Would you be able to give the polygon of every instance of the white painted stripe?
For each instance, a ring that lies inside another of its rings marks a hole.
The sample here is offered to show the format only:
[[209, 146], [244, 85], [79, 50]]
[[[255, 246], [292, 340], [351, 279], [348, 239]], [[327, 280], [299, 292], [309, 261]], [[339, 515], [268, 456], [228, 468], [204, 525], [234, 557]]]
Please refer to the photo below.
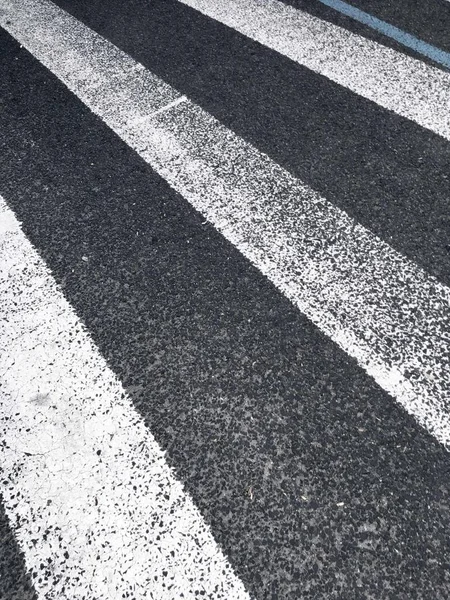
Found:
[[155, 599], [194, 598], [248, 599], [247, 594], [213, 539], [201, 516], [166, 463], [163, 453], [133, 407], [123, 388], [100, 355], [80, 322], [58, 288], [42, 260], [21, 231], [14, 216], [0, 196], [0, 299], [0, 412], [2, 482], [0, 487], [6, 510], [22, 550], [40, 600], [155, 598]]
[[320, 74], [381, 106], [413, 121], [450, 140], [450, 74], [328, 22], [275, 0], [229, 0], [222, 2], [211, 0], [178, 0], [185, 4]]
[[[0, 0], [0, 7], [6, 8], [0, 22], [179, 192], [255, 265], [310, 319], [348, 353], [434, 435], [446, 446], [450, 446], [449, 387], [450, 377], [450, 290], [431, 277], [254, 148], [238, 137], [193, 103], [187, 100], [136, 127], [134, 119], [155, 111], [154, 89], [157, 97], [178, 95], [152, 75], [140, 69], [131, 59], [66, 13], [45, 0]], [[90, 79], [80, 75], [79, 67], [87, 53], [90, 66]], [[112, 61], [119, 61], [114, 71], [123, 73], [123, 77], [108, 78], [104, 65], [109, 69]], [[149, 81], [137, 91], [133, 77], [140, 82]], [[101, 91], [97, 85], [98, 79], [102, 81]]]
[[369, 13], [363, 11], [356, 7], [341, 0], [318, 0], [323, 4], [334, 9], [351, 18], [358, 21], [380, 33], [393, 39], [399, 43], [432, 60], [450, 69], [450, 54], [444, 50], [426, 42], [395, 26], [380, 19]]

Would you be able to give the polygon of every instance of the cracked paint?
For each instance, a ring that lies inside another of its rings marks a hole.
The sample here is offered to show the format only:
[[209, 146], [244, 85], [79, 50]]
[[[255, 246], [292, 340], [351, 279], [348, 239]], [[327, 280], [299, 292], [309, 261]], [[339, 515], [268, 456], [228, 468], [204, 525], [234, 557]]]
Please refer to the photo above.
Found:
[[166, 463], [163, 453], [133, 407], [125, 391], [96, 349], [84, 328], [56, 285], [44, 263], [21, 231], [12, 213], [0, 198], [0, 246], [2, 255], [0, 285], [2, 327], [0, 333], [0, 411], [2, 481], [1, 488], [6, 510], [40, 598], [50, 599], [193, 598], [199, 595], [228, 599], [248, 599], [242, 583], [237, 579], [198, 511]]

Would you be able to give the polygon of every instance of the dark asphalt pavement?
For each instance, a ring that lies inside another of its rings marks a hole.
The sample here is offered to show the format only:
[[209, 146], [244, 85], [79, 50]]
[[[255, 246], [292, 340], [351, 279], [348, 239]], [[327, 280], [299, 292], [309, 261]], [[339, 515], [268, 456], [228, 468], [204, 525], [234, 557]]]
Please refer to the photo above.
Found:
[[446, 284], [450, 284], [450, 259], [448, 202], [450, 147], [447, 141], [406, 119], [386, 110], [296, 63], [174, 0], [120, 0], [106, 4], [98, 0], [57, 0], [59, 5], [133, 57], [270, 157]]
[[[450, 18], [450, 3], [446, 0], [434, 0], [426, 2], [419, 0], [361, 0], [352, 0], [347, 3], [410, 34], [443, 50], [450, 51], [450, 37], [448, 29], [448, 25]], [[285, 3], [343, 27], [371, 39], [378, 41], [387, 46], [420, 59], [431, 64], [435, 64], [401, 45], [390, 38], [376, 33], [370, 28], [326, 6], [315, 0], [286, 0]]]
[[[9, 35], [0, 30], [0, 190], [114, 372], [118, 375], [236, 571], [254, 599], [447, 599], [450, 595], [450, 455], [341, 350], [304, 317], [196, 211]], [[444, 283], [450, 283], [449, 142], [302, 67], [173, 0], [157, 1], [58, 0], [57, 4], [106, 37], [276, 161]], [[449, 50], [450, 3], [442, 2], [360, 2], [354, 4]], [[6, 523], [0, 517], [0, 599], [32, 599], [22, 557]], [[386, 41], [316, 3], [291, 0], [292, 4], [365, 35]]]

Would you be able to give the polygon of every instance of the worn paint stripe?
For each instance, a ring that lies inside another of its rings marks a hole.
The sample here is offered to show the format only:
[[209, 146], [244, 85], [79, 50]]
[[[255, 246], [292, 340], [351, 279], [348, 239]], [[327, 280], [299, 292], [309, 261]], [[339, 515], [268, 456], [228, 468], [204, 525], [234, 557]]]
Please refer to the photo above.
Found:
[[155, 110], [181, 96], [111, 44], [46, 0], [0, 0], [0, 6], [9, 8], [1, 18], [1, 23], [88, 106], [200, 212], [255, 265], [308, 317], [350, 355], [434, 435], [448, 447], [450, 443], [449, 393], [450, 371], [450, 290], [437, 281], [250, 145], [227, 129], [188, 99], [150, 118]]
[[248, 595], [213, 539], [209, 529], [167, 464], [163, 453], [137, 413], [120, 383], [108, 367], [37, 253], [22, 232], [14, 216], [0, 196], [0, 376], [2, 494], [7, 512], [39, 597], [43, 599], [121, 598], [223, 598], [248, 599]]
[[387, 36], [403, 45], [444, 66], [450, 69], [450, 53], [436, 47], [435, 46], [423, 41], [399, 28], [388, 23], [347, 3], [340, 0], [318, 0], [323, 4], [336, 10], [345, 15], [366, 25], [382, 34]]
[[385, 108], [411, 120], [450, 140], [450, 74], [321, 19], [287, 5], [277, 0], [228, 0], [222, 3], [211, 0], [178, 0], [185, 4], [314, 71]]

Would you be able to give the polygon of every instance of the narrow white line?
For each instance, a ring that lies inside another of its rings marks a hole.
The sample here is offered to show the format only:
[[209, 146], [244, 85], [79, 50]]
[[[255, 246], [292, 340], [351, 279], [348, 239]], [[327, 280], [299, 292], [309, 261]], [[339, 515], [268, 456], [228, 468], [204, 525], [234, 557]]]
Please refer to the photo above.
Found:
[[43, 600], [150, 598], [172, 600], [176, 598], [193, 598], [249, 599], [242, 583], [237, 579], [199, 513], [166, 463], [162, 452], [60, 291], [42, 260], [21, 231], [19, 225], [0, 197], [0, 323], [0, 425], [2, 480], [0, 488], [8, 515], [22, 549], [39, 598]]
[[188, 100], [184, 95], [171, 102], [160, 108], [154, 112], [148, 115], [138, 117], [133, 120], [129, 125], [140, 125], [151, 119], [157, 115], [161, 113], [171, 109], [179, 104]]
[[277, 0], [229, 0], [222, 2], [211, 0], [178, 0], [183, 3], [320, 74], [381, 106], [413, 121], [450, 140], [450, 74], [342, 28], [287, 5]]
[[[136, 69], [129, 57], [47, 0], [0, 0], [4, 11], [0, 23], [54, 73], [89, 107], [135, 150], [255, 265], [308, 317], [350, 355], [410, 412], [415, 418], [444, 444], [450, 446], [449, 386], [450, 378], [450, 290], [431, 277], [254, 148], [238, 137], [193, 103], [187, 101], [139, 126], [132, 125], [136, 117], [154, 112], [154, 96], [178, 94], [151, 74]], [[148, 78], [149, 85], [137, 87], [129, 77], [126, 88], [116, 79], [109, 81], [104, 68], [117, 60], [115, 71], [130, 68], [141, 83]], [[103, 80], [101, 92], [72, 66], [80, 63], [88, 53], [92, 81]]]

